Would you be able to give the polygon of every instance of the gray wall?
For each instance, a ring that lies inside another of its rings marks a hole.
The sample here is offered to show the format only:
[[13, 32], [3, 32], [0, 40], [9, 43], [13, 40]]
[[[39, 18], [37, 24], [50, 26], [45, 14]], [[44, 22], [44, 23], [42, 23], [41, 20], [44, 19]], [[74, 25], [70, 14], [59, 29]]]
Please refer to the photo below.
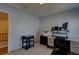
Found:
[[75, 39], [79, 38], [79, 8], [77, 8], [63, 12], [52, 15], [45, 17], [40, 19], [40, 29], [41, 31], [46, 30], [50, 30], [51, 28], [52, 27], [56, 25], [61, 26], [63, 24], [61, 23], [68, 22], [69, 22], [68, 28], [70, 32], [69, 33], [69, 38], [74, 38], [72, 39], [76, 38]]
[[19, 10], [15, 8], [13, 8], [13, 7], [6, 4], [0, 4], [0, 11], [8, 13], [9, 17], [9, 40], [8, 44], [9, 48], [8, 47], [9, 52], [19, 48], [21, 47], [21, 42], [20, 37], [23, 35], [27, 35], [31, 34], [36, 35], [37, 31], [38, 33], [39, 27], [39, 19], [35, 17], [31, 16], [33, 15], [26, 14], [28, 13], [21, 11], [23, 10]]

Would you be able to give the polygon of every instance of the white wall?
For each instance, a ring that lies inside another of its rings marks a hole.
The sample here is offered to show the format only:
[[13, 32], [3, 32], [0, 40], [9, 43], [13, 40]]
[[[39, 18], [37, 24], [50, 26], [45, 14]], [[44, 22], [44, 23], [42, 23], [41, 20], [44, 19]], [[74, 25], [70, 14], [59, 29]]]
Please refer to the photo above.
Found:
[[52, 15], [45, 17], [40, 19], [40, 29], [41, 31], [46, 30], [50, 30], [51, 28], [52, 27], [56, 25], [61, 26], [63, 24], [61, 23], [68, 22], [69, 22], [68, 28], [70, 32], [69, 33], [69, 38], [79, 38], [79, 8], [75, 8], [77, 9], [74, 9], [63, 12]]
[[27, 14], [21, 10], [19, 10], [11, 6], [4, 4], [0, 4], [0, 11], [8, 13], [9, 17], [9, 43], [8, 41], [9, 49], [8, 47], [9, 51], [9, 52], [21, 47], [21, 42], [20, 37], [23, 35], [35, 34], [34, 35], [38, 32], [39, 26], [39, 19], [35, 17], [34, 17], [31, 15]]

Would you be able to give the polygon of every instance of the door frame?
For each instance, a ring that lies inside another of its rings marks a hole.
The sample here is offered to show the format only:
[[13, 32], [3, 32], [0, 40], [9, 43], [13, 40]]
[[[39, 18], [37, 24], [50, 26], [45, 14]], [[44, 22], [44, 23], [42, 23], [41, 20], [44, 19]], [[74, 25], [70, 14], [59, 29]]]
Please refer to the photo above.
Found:
[[7, 53], [8, 51], [7, 55], [10, 51], [9, 50], [9, 22], [10, 24], [9, 19], [9, 13], [7, 11], [1, 10], [0, 11], [1, 12], [7, 14], [8, 19], [7, 17], [8, 23], [8, 50]]

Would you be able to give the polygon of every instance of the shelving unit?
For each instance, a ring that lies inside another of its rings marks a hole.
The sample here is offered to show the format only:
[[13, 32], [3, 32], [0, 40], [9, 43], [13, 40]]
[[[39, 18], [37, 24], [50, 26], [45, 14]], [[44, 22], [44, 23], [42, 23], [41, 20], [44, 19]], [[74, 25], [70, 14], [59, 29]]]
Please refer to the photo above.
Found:
[[34, 45], [34, 36], [22, 36], [22, 48], [23, 48], [27, 49], [33, 47]]

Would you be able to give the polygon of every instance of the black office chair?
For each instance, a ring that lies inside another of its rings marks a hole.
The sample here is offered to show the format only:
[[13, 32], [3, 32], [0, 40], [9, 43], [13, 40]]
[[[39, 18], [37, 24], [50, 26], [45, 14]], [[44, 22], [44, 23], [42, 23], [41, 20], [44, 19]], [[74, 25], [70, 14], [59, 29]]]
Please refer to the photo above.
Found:
[[54, 30], [57, 31], [59, 30], [59, 27], [58, 26], [54, 26]]
[[62, 30], [67, 31], [68, 23], [69, 22], [66, 22], [62, 24], [62, 27], [60, 27], [56, 26], [52, 27], [51, 31], [55, 30], [56, 31], [60, 30], [61, 31]]
[[62, 27], [60, 27], [61, 31], [62, 29], [66, 31], [67, 31], [68, 23], [69, 22], [66, 22], [62, 24]]

